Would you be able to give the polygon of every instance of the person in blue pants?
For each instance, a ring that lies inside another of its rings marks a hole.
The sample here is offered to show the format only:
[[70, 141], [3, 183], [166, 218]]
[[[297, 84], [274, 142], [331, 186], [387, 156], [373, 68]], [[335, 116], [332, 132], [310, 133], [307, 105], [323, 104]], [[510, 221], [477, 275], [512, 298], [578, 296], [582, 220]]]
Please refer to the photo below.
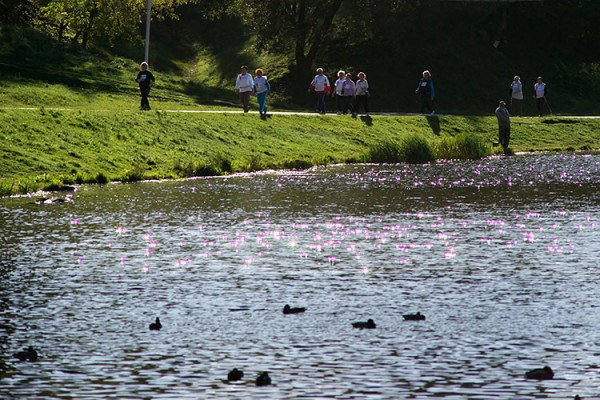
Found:
[[271, 91], [270, 86], [267, 78], [264, 74], [264, 72], [261, 68], [257, 68], [255, 72], [255, 76], [254, 81], [255, 91], [257, 99], [259, 106], [259, 114], [263, 115], [267, 115], [267, 111], [266, 100], [268, 94], [269, 96]]

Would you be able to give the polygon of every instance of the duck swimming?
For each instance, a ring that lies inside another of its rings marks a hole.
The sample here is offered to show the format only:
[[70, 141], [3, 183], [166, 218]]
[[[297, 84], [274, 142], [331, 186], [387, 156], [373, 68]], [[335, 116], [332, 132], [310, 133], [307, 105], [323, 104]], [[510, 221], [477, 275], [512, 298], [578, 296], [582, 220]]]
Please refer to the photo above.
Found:
[[295, 307], [293, 308], [286, 304], [283, 309], [283, 313], [286, 314], [291, 314], [302, 313], [306, 311], [306, 308], [302, 307]]
[[26, 350], [15, 353], [14, 352], [14, 357], [20, 360], [21, 361], [29, 361], [33, 362], [38, 360], [38, 355], [36, 350], [31, 346], [29, 346]]
[[230, 381], [236, 381], [242, 379], [244, 375], [243, 371], [241, 371], [236, 368], [234, 368], [228, 373], [227, 378]]
[[553, 379], [554, 374], [553, 370], [550, 367], [546, 366], [542, 368], [540, 368], [534, 369], [530, 371], [526, 372], [525, 377], [526, 379], [547, 380]]
[[416, 314], [409, 314], [403, 315], [404, 320], [410, 320], [415, 321], [420, 320], [424, 320], [427, 318], [423, 315], [419, 313], [421, 312], [417, 312]]
[[376, 327], [376, 325], [372, 319], [370, 319], [366, 322], [353, 322], [352, 325], [354, 328], [363, 329], [375, 329]]
[[154, 323], [152, 323], [149, 325], [149, 329], [152, 330], [160, 330], [162, 327], [162, 325], [158, 317], [157, 317]]
[[267, 372], [262, 372], [256, 379], [256, 384], [257, 386], [261, 386], [270, 385], [271, 383], [271, 379], [268, 374]]

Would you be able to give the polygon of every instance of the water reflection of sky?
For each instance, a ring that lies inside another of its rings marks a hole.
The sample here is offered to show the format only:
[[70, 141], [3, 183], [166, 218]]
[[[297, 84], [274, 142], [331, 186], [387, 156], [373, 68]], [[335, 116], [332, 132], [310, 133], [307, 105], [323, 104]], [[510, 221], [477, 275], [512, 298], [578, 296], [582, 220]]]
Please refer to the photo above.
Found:
[[[272, 173], [216, 179], [84, 187], [74, 194], [74, 203], [39, 206], [26, 199], [0, 199], [0, 349], [0, 394], [33, 398], [362, 398], [561, 398], [600, 396], [597, 368], [600, 320], [597, 272], [600, 244], [597, 225], [600, 218], [600, 156], [504, 157], [473, 162], [450, 162], [426, 166], [334, 166], [301, 173]], [[244, 370], [249, 381], [263, 370], [269, 370], [275, 385], [265, 389], [248, 384], [228, 385], [221, 381], [233, 366]], [[557, 378], [543, 383], [523, 380], [525, 370], [550, 364]], [[14, 362], [9, 355], [31, 344], [40, 350], [42, 361], [32, 364]], [[378, 323], [375, 331], [356, 331], [349, 323], [372, 318]], [[309, 307], [304, 315], [284, 316], [280, 311], [285, 303]], [[428, 316], [426, 322], [404, 323], [401, 314], [419, 311]], [[150, 333], [146, 325], [160, 315], [164, 330]]]

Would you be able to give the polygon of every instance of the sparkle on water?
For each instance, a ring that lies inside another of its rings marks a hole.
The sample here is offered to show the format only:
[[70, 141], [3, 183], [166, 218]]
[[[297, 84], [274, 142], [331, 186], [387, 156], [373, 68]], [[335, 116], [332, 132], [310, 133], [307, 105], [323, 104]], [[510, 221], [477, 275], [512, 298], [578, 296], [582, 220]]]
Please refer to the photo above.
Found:
[[[295, 398], [441, 398], [454, 399], [599, 397], [598, 348], [600, 344], [600, 293], [597, 282], [600, 236], [594, 226], [600, 217], [600, 156], [562, 156], [492, 158], [476, 162], [445, 162], [434, 165], [335, 166], [302, 172], [265, 173], [213, 179], [81, 187], [69, 203], [37, 205], [30, 198], [0, 199], [0, 348], [8, 355], [32, 345], [41, 353], [38, 363], [20, 363], [0, 355], [0, 392], [16, 398], [245, 398], [268, 399]], [[268, 388], [222, 382], [234, 366], [250, 377], [267, 370], [275, 383]], [[534, 382], [524, 380], [525, 371], [546, 365], [556, 371], [554, 381]], [[284, 317], [280, 310], [285, 303], [307, 306], [306, 313]], [[404, 323], [401, 315], [421, 311], [428, 319], [417, 324]], [[376, 330], [353, 330], [350, 321], [376, 320]], [[164, 328], [151, 334], [147, 327], [158, 316]]]

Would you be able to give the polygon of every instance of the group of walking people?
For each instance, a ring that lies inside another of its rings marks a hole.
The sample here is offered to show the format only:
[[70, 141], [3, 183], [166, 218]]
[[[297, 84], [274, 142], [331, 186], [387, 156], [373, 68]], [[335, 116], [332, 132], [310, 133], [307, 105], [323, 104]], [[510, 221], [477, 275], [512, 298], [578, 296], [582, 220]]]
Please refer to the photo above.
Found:
[[263, 69], [259, 68], [255, 70], [255, 77], [253, 78], [248, 72], [248, 66], [243, 65], [239, 74], [236, 79], [235, 87], [235, 91], [240, 97], [244, 113], [248, 113], [249, 109], [249, 101], [252, 94], [256, 95], [259, 106], [259, 114], [262, 116], [266, 116], [268, 108], [266, 105], [266, 97], [271, 94], [271, 88], [268, 80], [264, 73]]
[[[352, 78], [352, 74], [343, 70], [337, 71], [337, 79], [332, 86], [328, 78], [324, 73], [323, 68], [317, 68], [316, 74], [310, 83], [308, 90], [309, 94], [314, 91], [316, 95], [316, 112], [326, 114], [325, 98], [329, 95], [335, 98], [337, 114], [346, 114], [351, 113], [354, 117], [362, 109], [367, 117], [370, 113], [369, 104], [369, 85], [364, 72], [358, 72], [356, 82]], [[243, 64], [236, 79], [235, 86], [235, 92], [239, 95], [244, 113], [249, 113], [250, 96], [256, 95], [259, 107], [258, 111], [261, 116], [266, 115], [268, 108], [266, 104], [267, 96], [271, 96], [271, 88], [267, 77], [261, 68], [256, 69], [254, 78], [248, 71], [248, 67]], [[510, 135], [510, 115], [522, 117], [524, 96], [522, 83], [520, 77], [516, 75], [510, 85], [509, 91], [510, 103], [510, 113], [505, 101], [501, 101], [495, 112], [501, 127], [500, 142], [507, 149]], [[420, 113], [431, 115], [435, 114], [435, 90], [430, 71], [424, 70], [415, 92], [420, 98]], [[153, 74], [148, 70], [148, 62], [142, 62], [136, 80], [139, 84], [141, 95], [141, 110], [150, 110], [148, 98], [150, 90], [155, 81]], [[533, 89], [533, 93], [539, 117], [543, 116], [548, 105], [546, 97], [548, 92], [547, 87], [540, 75], [537, 79]]]
[[326, 96], [330, 94], [336, 99], [337, 114], [346, 114], [350, 113], [354, 116], [357, 115], [361, 108], [362, 108], [366, 116], [369, 116], [369, 85], [364, 72], [358, 72], [356, 83], [352, 79], [352, 74], [339, 69], [337, 75], [338, 79], [334, 82], [333, 89], [331, 86], [328, 78], [324, 73], [322, 68], [317, 68], [315, 76], [311, 82], [308, 89], [309, 95], [313, 90], [316, 94], [317, 99], [316, 106], [316, 112], [322, 114], [326, 114], [325, 100]]

